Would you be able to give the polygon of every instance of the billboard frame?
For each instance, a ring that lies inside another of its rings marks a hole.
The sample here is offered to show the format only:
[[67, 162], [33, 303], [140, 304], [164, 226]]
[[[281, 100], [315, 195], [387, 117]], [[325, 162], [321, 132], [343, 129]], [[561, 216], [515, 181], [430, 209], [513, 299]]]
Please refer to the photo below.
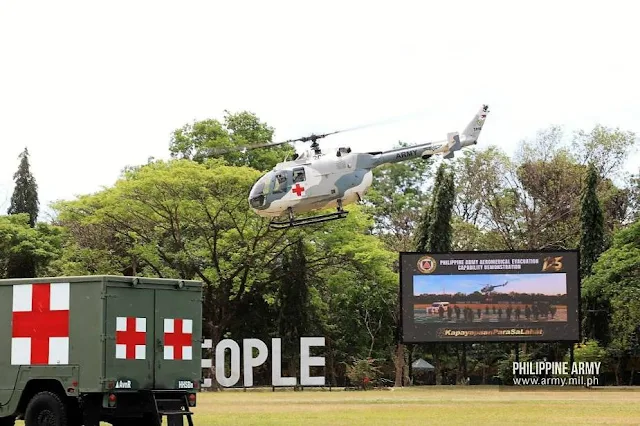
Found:
[[[556, 342], [570, 345], [572, 355], [573, 353], [573, 345], [581, 342], [583, 333], [582, 324], [582, 297], [581, 288], [582, 282], [580, 261], [581, 257], [579, 248], [573, 249], [553, 249], [531, 250], [473, 250], [424, 252], [416, 251], [402, 251], [398, 252], [399, 283], [399, 307], [400, 311], [398, 329], [398, 341], [403, 344], [455, 344], [478, 343], [545, 343]], [[403, 257], [410, 255], [441, 255], [474, 254], [504, 254], [502, 253], [519, 254], [560, 253], [575, 253], [577, 261], [577, 320], [578, 339], [574, 340], [569, 339], [565, 340], [530, 339], [522, 340], [487, 340], [481, 339], [472, 341], [468, 340], [455, 342], [449, 340], [421, 342], [409, 341], [405, 340], [404, 336], [403, 281]]]

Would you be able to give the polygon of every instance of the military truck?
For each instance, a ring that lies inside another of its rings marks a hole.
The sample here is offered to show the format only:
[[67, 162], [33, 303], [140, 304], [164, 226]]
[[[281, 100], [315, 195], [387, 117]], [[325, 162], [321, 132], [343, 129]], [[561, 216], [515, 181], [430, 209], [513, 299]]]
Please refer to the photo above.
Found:
[[81, 276], [48, 278], [0, 280], [0, 426], [13, 426], [16, 420], [24, 420], [26, 426], [46, 425], [59, 426], [98, 426], [100, 421], [117, 426], [140, 425], [161, 425], [165, 415], [169, 425], [193, 424], [191, 407], [195, 407], [202, 375], [201, 363], [202, 331], [202, 283], [198, 281], [114, 276]]

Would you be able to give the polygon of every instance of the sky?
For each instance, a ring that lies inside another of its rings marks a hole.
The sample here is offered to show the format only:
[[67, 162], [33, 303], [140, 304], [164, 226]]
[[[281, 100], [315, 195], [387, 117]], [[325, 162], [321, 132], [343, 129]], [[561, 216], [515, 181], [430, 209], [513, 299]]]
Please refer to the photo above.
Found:
[[506, 286], [494, 288], [493, 293], [509, 293], [513, 291], [521, 293], [536, 293], [548, 295], [566, 294], [566, 274], [562, 273], [545, 274], [480, 274], [458, 275], [414, 275], [414, 295], [427, 294], [454, 294], [459, 292], [469, 294], [479, 290], [487, 285], [500, 285], [507, 282]]
[[[637, 23], [640, 7], [631, 1], [539, 1], [535, 2], [475, 1], [286, 1], [119, 1], [102, 2], [37, 0], [30, 2], [0, 1], [0, 215], [8, 208], [19, 155], [25, 147], [29, 148], [31, 167], [39, 187], [42, 220], [47, 220], [48, 204], [57, 199], [70, 199], [114, 184], [124, 166], [146, 163], [149, 157], [169, 159], [168, 148], [172, 131], [196, 120], [223, 118], [224, 110], [253, 112], [276, 129], [276, 141], [389, 120], [387, 124], [325, 138], [325, 149], [350, 145], [354, 151], [391, 149], [399, 140], [414, 143], [445, 139], [447, 132], [462, 131], [481, 105], [488, 104], [491, 110], [477, 147], [496, 145], [511, 155], [519, 142], [552, 125], [562, 125], [569, 138], [575, 129], [591, 130], [597, 123], [640, 133], [640, 86], [638, 82]], [[628, 172], [638, 172], [640, 153], [636, 152], [626, 163]]]

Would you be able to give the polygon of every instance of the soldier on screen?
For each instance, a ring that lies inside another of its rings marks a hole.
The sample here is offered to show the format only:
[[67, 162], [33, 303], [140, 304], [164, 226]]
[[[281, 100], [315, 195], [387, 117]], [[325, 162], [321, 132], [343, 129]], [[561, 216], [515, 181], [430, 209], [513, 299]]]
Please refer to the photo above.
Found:
[[444, 313], [445, 311], [442, 305], [440, 305], [438, 309], [438, 312], [440, 320], [442, 320], [444, 317]]
[[501, 307], [499, 307], [498, 310], [498, 315], [499, 319], [501, 319], [503, 312]]
[[453, 320], [452, 319], [453, 311], [450, 305], [448, 306], [447, 307], [447, 316], [449, 321]]
[[490, 314], [490, 309], [488, 305], [486, 306], [485, 307], [485, 314], [488, 315]]
[[481, 317], [481, 310], [479, 307], [477, 310], [477, 317], [480, 321]]
[[557, 309], [554, 305], [551, 305], [549, 308], [550, 314], [552, 319], [554, 319]]
[[529, 320], [531, 316], [531, 310], [529, 306], [530, 305], [526, 305], [525, 310], [525, 316], [527, 320]]
[[520, 320], [521, 314], [521, 310], [519, 305], [518, 305], [515, 310], [515, 316], [516, 320]]
[[537, 321], [539, 319], [540, 311], [538, 306], [536, 305], [538, 304], [534, 304], [532, 307], [532, 311], [534, 318]]
[[513, 310], [511, 306], [509, 305], [506, 309], [507, 320], [510, 321], [511, 321], [511, 318]]
[[461, 312], [460, 308], [457, 305], [454, 307], [457, 321], [461, 320], [460, 319], [460, 316]]

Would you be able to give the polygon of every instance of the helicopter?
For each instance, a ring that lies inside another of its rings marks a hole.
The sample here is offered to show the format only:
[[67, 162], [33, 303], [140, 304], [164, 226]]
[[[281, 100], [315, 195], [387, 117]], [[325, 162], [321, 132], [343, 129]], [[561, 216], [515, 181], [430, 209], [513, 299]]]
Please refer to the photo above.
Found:
[[509, 282], [510, 281], [506, 281], [502, 284], [496, 285], [490, 285], [488, 284], [483, 287], [480, 291], [485, 297], [487, 302], [489, 303], [493, 301], [493, 291], [497, 288], [506, 286]]
[[[435, 155], [442, 155], [446, 159], [454, 158], [454, 152], [462, 148], [476, 144], [489, 112], [488, 105], [482, 105], [461, 134], [454, 132], [448, 133], [446, 140], [425, 143], [386, 151], [364, 152], [360, 153], [352, 152], [351, 147], [340, 147], [331, 154], [323, 153], [317, 140], [342, 131], [310, 136], [280, 142], [249, 146], [242, 149], [251, 149], [295, 142], [311, 142], [310, 148], [288, 160], [279, 163], [271, 170], [259, 178], [250, 190], [248, 201], [250, 207], [257, 215], [270, 219], [269, 228], [274, 229], [282, 229], [319, 223], [345, 218], [349, 212], [344, 210], [344, 206], [361, 201], [373, 182], [373, 169], [381, 165], [421, 158], [426, 160]], [[336, 212], [300, 218], [295, 215], [323, 210], [334, 207]], [[283, 215], [287, 215], [289, 220], [277, 221]]]
[[499, 287], [503, 287], [507, 285], [509, 281], [506, 281], [505, 283], [498, 285], [487, 285], [480, 290], [481, 293], [486, 294], [492, 293], [494, 289]]

